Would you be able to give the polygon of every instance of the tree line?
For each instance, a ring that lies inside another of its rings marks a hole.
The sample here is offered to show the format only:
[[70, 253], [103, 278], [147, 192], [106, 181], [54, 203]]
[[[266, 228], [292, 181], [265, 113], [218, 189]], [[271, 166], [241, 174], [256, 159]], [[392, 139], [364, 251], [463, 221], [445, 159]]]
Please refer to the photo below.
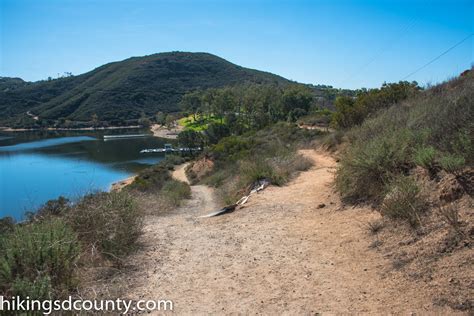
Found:
[[314, 94], [308, 87], [296, 84], [287, 86], [269, 85], [253, 85], [216, 88], [191, 92], [184, 95], [180, 103], [181, 109], [184, 115], [192, 116], [192, 121], [198, 124], [206, 124], [207, 127], [202, 134], [191, 130], [187, 130], [179, 134], [180, 143], [187, 145], [194, 145], [203, 143], [214, 144], [224, 137], [234, 134], [238, 135], [249, 130], [258, 130], [279, 121], [285, 121], [294, 122], [299, 118], [309, 113], [314, 105]]
[[300, 85], [279, 86], [273, 85], [250, 85], [246, 86], [229, 87], [217, 89], [209, 89], [201, 91], [196, 91], [185, 94], [180, 104], [182, 109], [185, 114], [191, 114], [194, 120], [212, 117], [219, 119], [221, 123], [225, 123], [238, 129], [242, 127], [249, 128], [261, 128], [275, 122], [283, 120], [294, 121], [298, 118], [308, 113], [314, 100], [312, 91], [307, 87]]

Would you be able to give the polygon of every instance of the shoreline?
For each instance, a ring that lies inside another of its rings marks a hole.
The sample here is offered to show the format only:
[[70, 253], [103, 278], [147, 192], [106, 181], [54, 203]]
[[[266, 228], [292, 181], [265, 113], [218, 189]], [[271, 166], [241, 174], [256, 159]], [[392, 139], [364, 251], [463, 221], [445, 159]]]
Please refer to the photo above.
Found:
[[172, 139], [177, 139], [177, 135], [185, 128], [176, 124], [173, 128], [169, 129], [162, 125], [158, 124], [154, 124], [150, 126], [150, 130], [153, 134], [153, 136], [161, 138]]
[[[184, 130], [184, 126], [176, 125], [171, 129], [169, 129], [162, 125], [158, 124], [152, 124], [149, 129], [154, 137], [162, 138], [167, 139], [177, 139], [178, 133]], [[118, 192], [133, 182], [138, 175], [139, 174], [135, 174], [124, 179], [114, 182], [110, 185], [109, 192], [116, 191]]]
[[144, 128], [143, 126], [137, 125], [133, 125], [129, 126], [120, 126], [98, 127], [94, 127], [72, 128], [56, 128], [52, 127], [44, 128], [16, 128], [4, 127], [0, 127], [0, 131], [3, 132], [15, 132], [38, 131], [86, 131], [105, 130], [128, 129], [137, 129]]
[[[42, 131], [102, 131], [107, 130], [130, 129], [141, 129], [146, 127], [139, 125], [132, 125], [128, 126], [120, 126], [98, 127], [69, 128], [56, 128], [52, 127], [42, 128], [22, 128], [0, 127], [0, 132], [5, 132], [10, 133], [19, 132]], [[185, 128], [176, 124], [171, 130], [162, 125], [158, 124], [154, 124], [149, 127], [149, 129], [154, 137], [169, 139], [177, 139], [178, 134]]]
[[138, 175], [136, 174], [121, 180], [114, 182], [110, 185], [109, 192], [111, 192], [115, 191], [119, 192], [125, 187], [132, 183]]

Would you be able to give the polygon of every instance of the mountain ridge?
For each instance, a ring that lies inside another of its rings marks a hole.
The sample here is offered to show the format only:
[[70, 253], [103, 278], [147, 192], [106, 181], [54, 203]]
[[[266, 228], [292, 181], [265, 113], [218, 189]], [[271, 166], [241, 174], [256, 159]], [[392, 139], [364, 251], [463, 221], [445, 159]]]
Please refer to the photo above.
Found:
[[129, 58], [105, 64], [83, 74], [50, 80], [31, 82], [26, 82], [19, 78], [0, 77], [0, 110], [3, 114], [0, 120], [0, 124], [5, 125], [27, 126], [35, 123], [31, 117], [25, 114], [27, 110], [40, 116], [46, 125], [51, 125], [52, 121], [61, 120], [87, 121], [96, 114], [100, 120], [121, 125], [128, 120], [135, 120], [143, 116], [150, 116], [159, 111], [168, 112], [175, 112], [179, 110], [178, 105], [181, 97], [187, 92], [199, 89], [216, 88], [240, 84], [264, 84], [287, 85], [295, 82], [271, 73], [243, 67], [232, 63], [222, 58], [208, 53], [169, 52]]

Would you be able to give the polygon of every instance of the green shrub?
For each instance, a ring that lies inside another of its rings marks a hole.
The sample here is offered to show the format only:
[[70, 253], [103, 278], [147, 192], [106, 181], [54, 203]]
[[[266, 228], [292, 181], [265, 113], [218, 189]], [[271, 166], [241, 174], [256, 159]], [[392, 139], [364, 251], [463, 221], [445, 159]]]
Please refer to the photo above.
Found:
[[464, 158], [461, 156], [454, 154], [447, 154], [440, 157], [439, 162], [442, 169], [446, 171], [451, 173], [455, 173], [459, 171], [464, 167], [466, 162]]
[[99, 193], [86, 196], [80, 201], [68, 215], [68, 221], [77, 233], [81, 241], [90, 249], [98, 248], [99, 251], [108, 258], [119, 264], [122, 258], [131, 252], [136, 248], [136, 243], [138, 238], [141, 233], [142, 223], [142, 212], [135, 201], [131, 194], [126, 191], [117, 192], [113, 191], [109, 193]]
[[383, 195], [382, 188], [390, 182], [394, 175], [402, 172], [405, 165], [409, 160], [410, 155], [411, 133], [405, 130], [384, 134], [370, 140], [364, 141], [358, 141], [352, 144], [343, 155], [336, 174], [336, 187], [345, 199], [353, 200], [366, 199], [373, 199], [379, 202]]
[[[474, 159], [472, 154], [473, 124], [473, 111], [472, 102], [474, 95], [473, 78], [459, 78], [426, 91], [421, 92], [399, 104], [379, 111], [372, 116], [364, 120], [362, 124], [349, 130], [346, 134], [350, 144], [346, 151], [341, 155], [340, 166], [336, 175], [336, 187], [344, 198], [365, 199], [374, 199], [380, 201], [381, 196], [379, 188], [390, 184], [390, 179], [407, 173], [414, 163], [426, 166], [438, 163], [445, 169], [455, 172], [465, 163], [472, 163]], [[436, 157], [437, 153], [452, 153], [451, 156]]]
[[251, 141], [247, 140], [240, 136], [230, 136], [224, 138], [217, 144], [212, 147], [211, 151], [215, 158], [216, 159], [236, 160], [241, 159], [247, 156], [252, 145]]
[[166, 155], [165, 159], [160, 162], [160, 164], [166, 165], [167, 167], [170, 166], [180, 165], [186, 161], [186, 158], [183, 157], [178, 155], [172, 154], [170, 155]]
[[46, 202], [38, 211], [35, 216], [38, 217], [54, 216], [58, 216], [62, 214], [64, 212], [68, 211], [70, 207], [69, 201], [66, 197], [61, 196], [57, 199], [53, 199]]
[[230, 136], [222, 139], [215, 146], [211, 147], [208, 154], [214, 159], [214, 169], [201, 181], [218, 188], [218, 195], [222, 201], [234, 203], [236, 198], [247, 192], [250, 186], [259, 180], [266, 179], [275, 185], [282, 185], [288, 182], [297, 172], [306, 170], [312, 166], [312, 161], [296, 154], [297, 149], [311, 143], [317, 136], [322, 135], [320, 131], [301, 129], [296, 124], [284, 123], [278, 123], [256, 131], [252, 131], [240, 136]]
[[390, 106], [417, 94], [419, 88], [416, 82], [401, 81], [398, 83], [385, 83], [380, 89], [360, 90], [358, 93], [356, 98], [341, 96], [336, 99], [335, 103], [336, 111], [333, 116], [332, 124], [337, 127], [342, 128], [348, 128], [360, 124], [371, 114], [379, 110]]
[[232, 164], [226, 164], [226, 165], [222, 167], [218, 166], [214, 169], [218, 170], [213, 172], [212, 173], [203, 179], [203, 183], [205, 184], [216, 188], [222, 186], [226, 181], [234, 176], [237, 172], [236, 169], [239, 167], [234, 163]]
[[436, 154], [436, 150], [433, 146], [430, 146], [426, 147], [420, 147], [416, 149], [413, 155], [413, 160], [416, 165], [429, 169], [433, 168], [435, 162]]
[[278, 186], [286, 184], [293, 176], [296, 172], [308, 170], [313, 164], [312, 161], [302, 156], [291, 153], [291, 154], [282, 155], [264, 159], [257, 158], [240, 162], [240, 169], [239, 173], [243, 185], [246, 186], [250, 185], [260, 180], [267, 179], [273, 184]]
[[127, 185], [127, 190], [137, 190], [143, 192], [151, 192], [155, 193], [161, 190], [163, 186], [167, 181], [171, 180], [171, 176], [170, 171], [174, 169], [174, 166], [181, 164], [187, 161], [190, 157], [184, 157], [177, 155], [167, 155], [164, 159], [157, 164], [145, 169], [140, 171], [133, 182], [128, 186]]
[[186, 147], [194, 148], [195, 147], [202, 147], [205, 141], [203, 136], [201, 132], [189, 129], [187, 130], [181, 131], [178, 135], [178, 141], [181, 146]]
[[399, 219], [407, 221], [411, 226], [417, 226], [420, 222], [420, 215], [427, 205], [426, 201], [417, 183], [411, 177], [400, 177], [392, 182], [384, 199], [381, 206], [381, 215], [394, 219]]
[[15, 222], [14, 218], [10, 217], [2, 217], [4, 218], [0, 218], [0, 236], [3, 234], [11, 232], [14, 228], [15, 226]]
[[13, 296], [28, 297], [43, 300], [47, 299], [51, 299], [53, 291], [51, 283], [51, 278], [47, 275], [42, 275], [32, 280], [25, 278], [18, 277], [18, 278], [14, 280], [11, 286], [11, 295]]
[[315, 111], [308, 115], [300, 118], [298, 119], [298, 123], [301, 124], [312, 126], [318, 125], [321, 126], [328, 126], [330, 123], [332, 118], [333, 112], [327, 109], [322, 109], [324, 110], [319, 110]]
[[219, 142], [222, 138], [227, 137], [231, 135], [231, 131], [228, 125], [219, 123], [211, 123], [205, 131], [204, 133], [207, 140], [208, 144], [215, 144]]
[[464, 159], [473, 164], [474, 160], [474, 146], [473, 142], [474, 136], [474, 122], [471, 122], [468, 128], [460, 128], [457, 134], [457, 138], [456, 136], [451, 143], [454, 151], [466, 158]]
[[322, 139], [321, 143], [323, 147], [324, 148], [330, 151], [332, 151], [336, 150], [339, 145], [343, 142], [344, 132], [340, 130], [335, 130], [337, 131], [332, 132], [329, 134], [324, 136]]
[[256, 182], [260, 180], [267, 179], [273, 184], [277, 185], [281, 185], [287, 182], [289, 175], [288, 173], [283, 171], [277, 170], [271, 165], [270, 161], [262, 159], [256, 160], [245, 160], [240, 163], [240, 170], [241, 178], [245, 187]]
[[312, 160], [303, 156], [299, 155], [295, 155], [292, 159], [290, 164], [289, 167], [291, 171], [291, 173], [309, 170], [314, 164]]
[[191, 198], [191, 193], [190, 186], [186, 183], [180, 181], [174, 180], [170, 180], [165, 183], [162, 189], [159, 194], [173, 207], [179, 206], [183, 200]]
[[3, 235], [0, 239], [0, 247], [2, 251], [0, 255], [0, 292], [17, 295], [24, 297], [46, 298], [51, 296], [52, 292], [57, 296], [74, 287], [76, 282], [74, 272], [80, 249], [76, 234], [60, 218], [51, 220], [21, 225], [17, 225], [11, 233]]
[[168, 165], [165, 163], [160, 163], [151, 167], [150, 167], [143, 170], [136, 176], [134, 181], [126, 188], [129, 190], [136, 190], [144, 192], [156, 192], [160, 190], [166, 181], [170, 181], [171, 177], [169, 170], [173, 168], [172, 165]]

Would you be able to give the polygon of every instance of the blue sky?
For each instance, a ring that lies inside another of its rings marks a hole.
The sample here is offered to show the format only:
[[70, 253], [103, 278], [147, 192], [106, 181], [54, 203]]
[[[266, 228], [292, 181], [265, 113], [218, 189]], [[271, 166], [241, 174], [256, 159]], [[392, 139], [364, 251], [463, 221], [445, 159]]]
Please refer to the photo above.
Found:
[[[474, 10], [472, 0], [460, 1], [300, 1], [296, 0], [250, 1], [206, 1], [176, 0], [172, 1], [130, 0], [77, 1], [63, 0], [0, 0], [0, 76], [11, 76], [33, 81], [47, 78], [64, 72], [83, 73], [108, 62], [165, 51], [203, 51], [213, 53], [239, 65], [272, 72], [300, 82], [351, 88], [378, 87], [385, 81], [391, 82], [400, 80], [473, 32]], [[409, 78], [423, 84], [440, 82], [470, 67], [473, 62], [474, 36], [431, 65]]]

